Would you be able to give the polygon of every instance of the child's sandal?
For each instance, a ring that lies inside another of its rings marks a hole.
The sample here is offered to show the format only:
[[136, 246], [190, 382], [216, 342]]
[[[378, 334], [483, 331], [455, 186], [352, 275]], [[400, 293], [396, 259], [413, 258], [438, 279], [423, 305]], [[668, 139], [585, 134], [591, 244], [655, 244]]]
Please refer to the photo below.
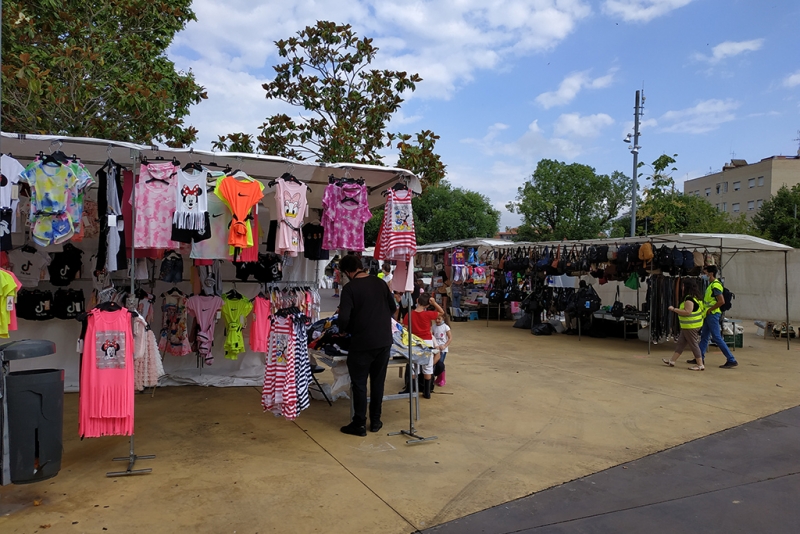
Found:
[[673, 367], [675, 366], [675, 362], [662, 358], [662, 362], [667, 365], [671, 367]]
[[696, 371], [704, 371], [705, 367], [703, 366], [692, 366], [694, 367], [690, 367], [689, 370]]

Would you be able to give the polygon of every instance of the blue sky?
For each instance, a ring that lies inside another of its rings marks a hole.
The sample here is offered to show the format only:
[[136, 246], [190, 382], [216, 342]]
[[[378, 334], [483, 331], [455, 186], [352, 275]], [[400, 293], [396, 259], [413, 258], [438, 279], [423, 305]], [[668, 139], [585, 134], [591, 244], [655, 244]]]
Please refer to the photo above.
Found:
[[[280, 62], [273, 43], [321, 19], [351, 24], [360, 36], [371, 36], [380, 50], [375, 66], [419, 73], [423, 79], [392, 122], [389, 130], [413, 133], [429, 128], [442, 137], [436, 147], [448, 169], [448, 179], [455, 185], [485, 193], [502, 213], [501, 226], [515, 226], [520, 219], [503, 208], [543, 158], [587, 164], [604, 174], [619, 170], [630, 176], [633, 158], [622, 140], [632, 128], [635, 90], [643, 89], [646, 98], [639, 158], [648, 164], [663, 153], [678, 154], [676, 182], [719, 170], [732, 156], [752, 162], [773, 155], [796, 155], [800, 126], [800, 3], [795, 0], [444, 0], [434, 1], [304, 0], [289, 2], [238, 0], [195, 0], [193, 7], [199, 19], [178, 35], [168, 53], [180, 69], [191, 69], [210, 97], [193, 109], [188, 122], [200, 130], [199, 148], [207, 149], [218, 134], [242, 131], [255, 133], [265, 117], [279, 112], [298, 113], [283, 103], [265, 100], [261, 84], [272, 77], [272, 66]], [[394, 164], [395, 156], [387, 153], [386, 164]]]

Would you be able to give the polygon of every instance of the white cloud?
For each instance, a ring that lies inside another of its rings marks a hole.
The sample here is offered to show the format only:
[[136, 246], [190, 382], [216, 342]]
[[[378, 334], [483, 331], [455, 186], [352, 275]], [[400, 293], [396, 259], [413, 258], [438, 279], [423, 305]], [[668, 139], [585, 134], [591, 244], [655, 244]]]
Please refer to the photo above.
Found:
[[707, 56], [699, 53], [694, 55], [695, 59], [713, 64], [717, 63], [722, 60], [731, 57], [747, 52], [758, 51], [763, 45], [765, 39], [753, 39], [755, 40], [741, 41], [737, 42], [731, 41], [725, 41], [713, 47], [711, 55]]
[[627, 22], [647, 22], [691, 3], [694, 0], [606, 0], [603, 6], [603, 11], [610, 16], [620, 17]]
[[783, 86], [790, 88], [800, 85], [800, 69], [798, 71], [786, 77], [783, 82]]
[[596, 137], [600, 134], [600, 130], [605, 127], [611, 125], [615, 122], [609, 115], [601, 113], [586, 116], [582, 116], [578, 113], [570, 113], [559, 116], [554, 125], [554, 134], [558, 136], [590, 138]]
[[561, 105], [567, 104], [573, 100], [583, 88], [599, 89], [608, 87], [613, 81], [616, 68], [610, 70], [608, 74], [594, 79], [590, 78], [589, 71], [574, 72], [565, 77], [562, 81], [557, 90], [549, 92], [544, 92], [537, 96], [535, 100], [546, 109]]
[[717, 129], [721, 124], [735, 120], [734, 110], [740, 107], [740, 102], [729, 99], [725, 100], [711, 99], [700, 102], [696, 106], [682, 110], [674, 111], [667, 111], [659, 120], [661, 124], [668, 124], [662, 128], [663, 132], [696, 134], [705, 133]]
[[[237, 86], [246, 81], [243, 75], [258, 73], [266, 79], [258, 81], [253, 90], [264, 96], [260, 84], [275, 75], [270, 66], [280, 62], [274, 41], [294, 36], [299, 30], [321, 19], [351, 24], [360, 37], [371, 37], [380, 50], [372, 66], [419, 73], [424, 80], [408, 98], [448, 99], [462, 86], [471, 82], [479, 70], [504, 68], [507, 58], [550, 49], [574, 32], [578, 23], [592, 13], [588, 0], [443, 0], [435, 2], [384, 0], [339, 0], [260, 3], [249, 0], [195, 0], [192, 6], [198, 19], [177, 35], [170, 49], [170, 55], [181, 69], [192, 67], [201, 84], [213, 75], [233, 93], [249, 90]], [[251, 130], [263, 121], [262, 106], [242, 111], [235, 101], [220, 101], [211, 93], [213, 106], [202, 105], [192, 110], [191, 123], [206, 125], [201, 131], [203, 141], [225, 131], [213, 118], [250, 113]]]
[[546, 158], [559, 158], [572, 160], [583, 152], [583, 148], [578, 144], [570, 140], [559, 137], [548, 138], [538, 124], [538, 120], [534, 120], [529, 125], [526, 131], [517, 139], [509, 142], [502, 142], [497, 139], [497, 133], [494, 129], [496, 124], [489, 128], [487, 135], [480, 139], [463, 139], [463, 143], [475, 145], [485, 154], [492, 157], [503, 157], [506, 161], [510, 160], [527, 168], [532, 168], [539, 159]]

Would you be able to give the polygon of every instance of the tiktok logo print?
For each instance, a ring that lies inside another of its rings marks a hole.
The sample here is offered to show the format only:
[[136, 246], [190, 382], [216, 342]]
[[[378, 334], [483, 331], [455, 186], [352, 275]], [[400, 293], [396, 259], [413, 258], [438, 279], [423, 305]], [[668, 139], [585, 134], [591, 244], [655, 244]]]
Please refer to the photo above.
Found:
[[96, 367], [99, 369], [125, 369], [125, 333], [121, 331], [106, 331], [104, 332], [98, 332], [96, 336]]

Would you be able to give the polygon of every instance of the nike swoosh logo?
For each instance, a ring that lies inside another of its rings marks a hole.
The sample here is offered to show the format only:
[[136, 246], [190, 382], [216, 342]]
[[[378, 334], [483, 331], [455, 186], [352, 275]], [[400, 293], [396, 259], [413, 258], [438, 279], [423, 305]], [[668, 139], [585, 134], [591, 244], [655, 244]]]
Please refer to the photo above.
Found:
[[248, 195], [246, 194], [238, 193], [238, 196], [243, 197], [247, 197]]
[[216, 218], [222, 215], [223, 214], [212, 214], [212, 218]]
[[210, 310], [211, 309], [203, 309], [200, 311], [205, 312], [206, 312]]

